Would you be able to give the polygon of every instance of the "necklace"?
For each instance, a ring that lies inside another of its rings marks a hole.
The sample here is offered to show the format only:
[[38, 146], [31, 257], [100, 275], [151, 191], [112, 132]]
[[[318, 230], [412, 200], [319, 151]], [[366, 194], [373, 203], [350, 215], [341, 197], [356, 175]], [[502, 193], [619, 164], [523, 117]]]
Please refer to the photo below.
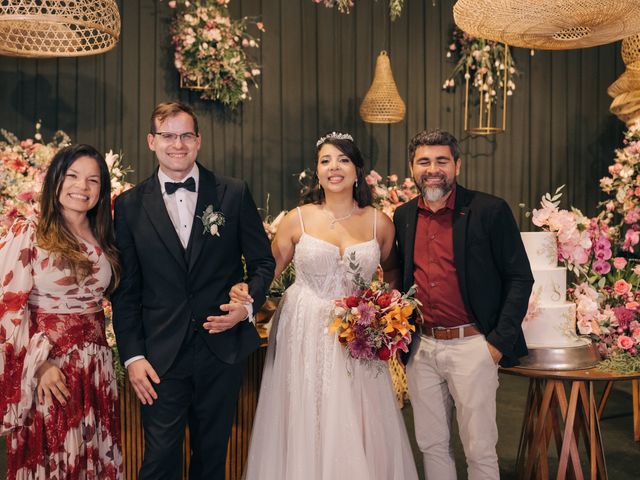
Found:
[[331, 230], [335, 229], [335, 224], [351, 217], [356, 207], [356, 203], [354, 202], [351, 210], [347, 215], [337, 218], [330, 212], [329, 211], [324, 209], [323, 207], [322, 211], [329, 217], [330, 222], [329, 227]]

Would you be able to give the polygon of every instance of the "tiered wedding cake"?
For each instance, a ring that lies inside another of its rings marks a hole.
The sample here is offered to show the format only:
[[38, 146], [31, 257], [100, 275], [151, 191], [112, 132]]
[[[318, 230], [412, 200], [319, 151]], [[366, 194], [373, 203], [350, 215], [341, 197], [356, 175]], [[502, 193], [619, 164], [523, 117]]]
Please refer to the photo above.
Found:
[[577, 347], [587, 345], [591, 342], [588, 338], [581, 338], [576, 333], [576, 304], [566, 301], [567, 269], [558, 266], [557, 245], [555, 232], [523, 232], [522, 238], [531, 266], [535, 282], [532, 291], [528, 312], [522, 324], [528, 349]]

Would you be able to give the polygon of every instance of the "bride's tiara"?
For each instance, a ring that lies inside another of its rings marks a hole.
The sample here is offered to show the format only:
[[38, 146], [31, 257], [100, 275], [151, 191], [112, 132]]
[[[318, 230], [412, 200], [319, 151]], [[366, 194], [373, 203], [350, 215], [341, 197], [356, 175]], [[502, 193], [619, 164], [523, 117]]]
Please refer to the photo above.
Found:
[[316, 144], [316, 148], [323, 144], [326, 141], [330, 139], [345, 140], [349, 140], [353, 142], [353, 138], [350, 134], [335, 132], [335, 131], [325, 135], [327, 136], [320, 137]]

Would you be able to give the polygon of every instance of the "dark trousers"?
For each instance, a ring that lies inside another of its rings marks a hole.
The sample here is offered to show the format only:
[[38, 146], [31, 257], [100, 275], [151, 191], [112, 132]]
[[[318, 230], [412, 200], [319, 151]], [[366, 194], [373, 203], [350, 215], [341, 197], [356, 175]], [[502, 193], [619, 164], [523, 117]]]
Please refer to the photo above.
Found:
[[198, 333], [186, 341], [171, 368], [162, 376], [158, 385], [153, 385], [159, 397], [152, 405], [142, 405], [141, 412], [144, 430], [145, 446], [143, 463], [139, 475], [140, 480], [179, 480], [182, 474], [182, 457], [185, 426], [188, 422], [190, 433], [191, 456], [189, 480], [224, 480], [227, 445], [233, 421], [237, 399], [246, 362], [230, 365], [220, 362], [208, 348], [202, 337], [206, 333]]

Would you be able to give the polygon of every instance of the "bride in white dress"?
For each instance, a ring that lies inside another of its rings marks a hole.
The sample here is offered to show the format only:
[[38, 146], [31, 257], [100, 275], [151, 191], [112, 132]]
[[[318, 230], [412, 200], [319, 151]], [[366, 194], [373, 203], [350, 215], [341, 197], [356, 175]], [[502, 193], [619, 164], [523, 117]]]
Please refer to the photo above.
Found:
[[[350, 294], [354, 289], [349, 263], [355, 260], [364, 279], [371, 279], [380, 263], [385, 271], [385, 280], [393, 282], [397, 273], [394, 252], [394, 225], [388, 218], [371, 206], [371, 194], [364, 180], [363, 160], [350, 135], [333, 133], [319, 139], [317, 146], [317, 167], [313, 185], [305, 200], [306, 204], [290, 212], [282, 221], [272, 245], [276, 265], [276, 278], [293, 259], [296, 271], [296, 282], [287, 290], [274, 317], [245, 473], [245, 480], [412, 480], [418, 478], [402, 416], [397, 406], [388, 369], [364, 364], [348, 357], [345, 349], [328, 329], [334, 300]], [[235, 301], [251, 301], [242, 283], [232, 288], [231, 295]]]

